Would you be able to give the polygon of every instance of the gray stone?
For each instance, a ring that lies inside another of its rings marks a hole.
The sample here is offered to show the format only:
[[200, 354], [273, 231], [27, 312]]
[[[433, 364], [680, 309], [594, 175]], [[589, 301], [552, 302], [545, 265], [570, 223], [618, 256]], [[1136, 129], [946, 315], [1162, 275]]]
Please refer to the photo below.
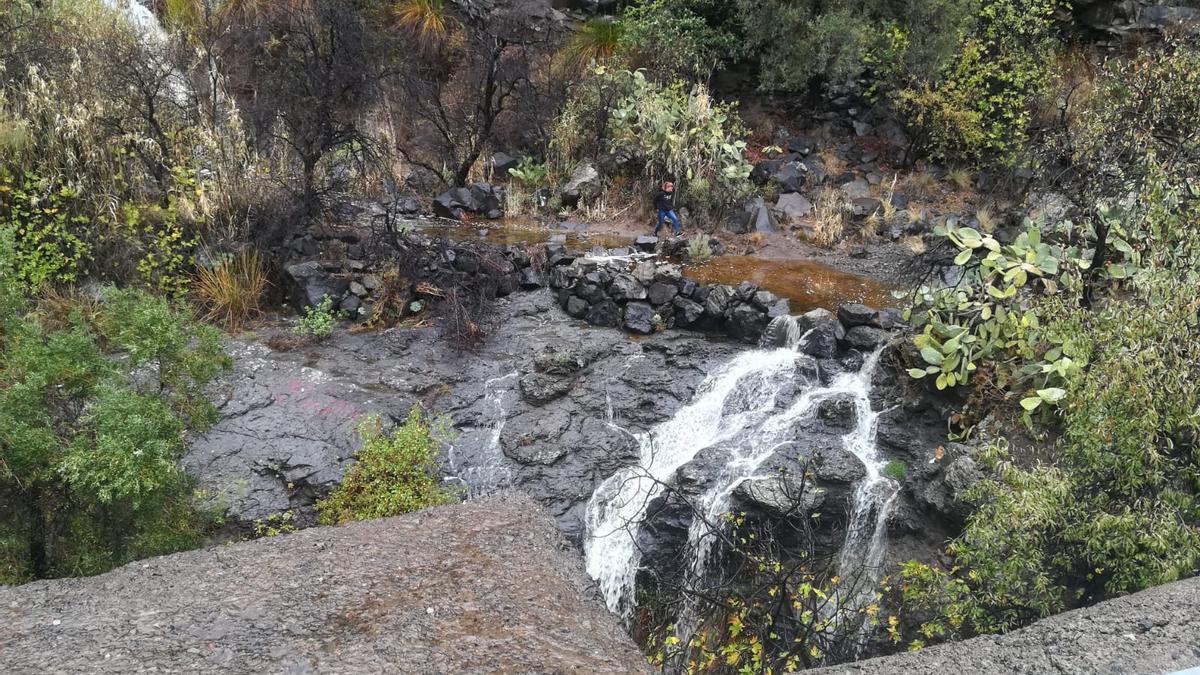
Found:
[[737, 305], [727, 313], [727, 330], [732, 337], [748, 342], [756, 342], [762, 334], [767, 324], [767, 318], [765, 312], [747, 303]]
[[868, 182], [862, 179], [855, 179], [842, 185], [841, 188], [847, 198], [851, 200], [861, 198], [869, 198], [871, 194], [870, 186]]
[[620, 325], [621, 321], [621, 309], [611, 300], [605, 300], [591, 307], [584, 319], [591, 325], [605, 327], [616, 327]]
[[624, 313], [624, 327], [631, 331], [642, 334], [650, 334], [654, 332], [655, 328], [655, 324], [654, 319], [656, 315], [653, 308], [649, 304], [642, 302], [630, 302], [625, 306]]
[[[593, 597], [581, 562], [536, 503], [517, 492], [406, 515], [230, 544], [146, 560], [86, 579], [62, 579], [0, 589], [0, 623], [6, 627], [0, 655], [7, 673], [68, 673], [201, 672], [207, 673], [532, 672], [646, 672], [645, 660], [614, 617]], [[503, 638], [481, 637], [479, 626], [503, 626]]]
[[568, 300], [565, 309], [570, 316], [580, 318], [586, 314], [589, 308], [588, 302], [576, 296], [572, 295]]
[[848, 329], [846, 333], [846, 341], [852, 348], [860, 350], [864, 352], [870, 352], [880, 345], [886, 342], [890, 336], [888, 332], [881, 329], [870, 326], [859, 325]]
[[650, 303], [655, 306], [663, 305], [669, 302], [678, 294], [678, 290], [675, 285], [657, 281], [648, 288], [647, 296]]
[[570, 176], [563, 184], [560, 189], [560, 195], [563, 205], [570, 208], [577, 206], [582, 201], [587, 201], [598, 197], [601, 191], [601, 184], [599, 172], [590, 160], [582, 160], [573, 170]]
[[862, 461], [851, 452], [838, 444], [820, 448], [813, 455], [813, 468], [818, 478], [829, 483], [852, 484], [856, 482], [866, 475], [866, 468]]
[[651, 235], [641, 235], [636, 238], [635, 242], [635, 246], [639, 251], [654, 253], [658, 243], [658, 237]]
[[676, 310], [676, 326], [686, 327], [690, 326], [698, 320], [704, 313], [704, 307], [698, 303], [685, 297], [678, 296], [671, 302]]
[[704, 302], [705, 312], [708, 316], [717, 317], [723, 317], [735, 295], [734, 289], [726, 285], [720, 284], [708, 287], [708, 296]]
[[837, 354], [838, 340], [845, 333], [841, 325], [833, 313], [822, 308], [818, 308], [805, 313], [796, 319], [800, 334], [804, 337], [800, 344], [800, 351], [817, 358], [831, 358]]
[[779, 196], [774, 208], [779, 215], [782, 221], [790, 225], [796, 225], [812, 214], [813, 206], [809, 200], [799, 193], [787, 193]]
[[284, 269], [293, 286], [289, 294], [293, 304], [297, 309], [319, 305], [325, 297], [329, 297], [337, 303], [349, 288], [349, 283], [346, 279], [335, 276], [326, 271], [319, 261], [309, 261], [288, 266]]
[[826, 492], [795, 472], [784, 472], [780, 471], [762, 479], [743, 481], [734, 491], [734, 497], [744, 504], [759, 507], [774, 517], [790, 517], [802, 519], [821, 508], [825, 501]]
[[647, 298], [647, 293], [646, 289], [639, 280], [628, 274], [619, 274], [614, 277], [608, 290], [609, 296], [615, 300], [620, 301], [626, 301], [643, 300]]
[[878, 316], [878, 312], [874, 309], [860, 303], [847, 303], [840, 305], [837, 311], [837, 316], [841, 323], [848, 328], [856, 326], [865, 326], [876, 325]]

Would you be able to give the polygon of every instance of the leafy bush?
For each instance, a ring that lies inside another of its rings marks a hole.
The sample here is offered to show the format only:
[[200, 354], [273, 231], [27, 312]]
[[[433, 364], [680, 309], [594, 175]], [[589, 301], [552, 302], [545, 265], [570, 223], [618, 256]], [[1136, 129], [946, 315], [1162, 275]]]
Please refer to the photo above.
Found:
[[668, 79], [679, 77], [702, 82], [721, 64], [737, 56], [740, 42], [736, 32], [736, 18], [723, 0], [648, 0], [628, 7], [621, 17], [619, 39], [623, 51], [630, 54], [632, 62]]
[[[714, 103], [705, 87], [698, 85], [689, 88], [680, 81], [664, 87], [647, 79], [643, 72], [618, 71], [607, 75], [619, 81], [626, 94], [618, 99], [610, 114], [611, 146], [617, 153], [639, 159], [649, 177], [676, 176], [682, 185], [679, 198], [687, 204], [701, 194], [706, 197], [705, 202], [691, 204], [698, 210], [719, 210], [748, 193], [751, 167], [745, 158], [746, 142], [738, 138], [744, 133], [731, 106]], [[689, 185], [702, 185], [702, 191], [690, 190]]]
[[450, 502], [453, 496], [443, 488], [436, 475], [436, 458], [440, 442], [446, 438], [445, 430], [429, 423], [414, 406], [405, 422], [389, 434], [384, 432], [380, 418], [368, 417], [360, 422], [359, 430], [364, 445], [356, 456], [357, 460], [342, 482], [327, 499], [317, 502], [321, 523], [329, 525], [398, 515]]
[[[975, 28], [967, 34], [957, 55], [938, 79], [905, 74], [911, 86], [897, 89], [892, 96], [894, 103], [936, 155], [969, 160], [1012, 160], [1023, 147], [1033, 102], [1042, 92], [1047, 81], [1049, 57], [1052, 49], [1052, 23], [1056, 2], [1052, 0], [984, 0]], [[905, 36], [892, 36], [902, 41]]]
[[195, 292], [200, 303], [207, 311], [203, 318], [209, 321], [219, 321], [229, 330], [236, 330], [246, 321], [261, 313], [260, 302], [269, 284], [266, 269], [257, 250], [247, 250], [236, 255], [221, 260], [211, 266], [202, 266], [198, 269]]
[[[1096, 298], [1090, 306], [1081, 303], [1079, 286], [1059, 285], [1076, 295], [1026, 304], [1011, 332], [997, 326], [971, 335], [1008, 335], [1003, 353], [989, 357], [988, 368], [1007, 356], [1009, 372], [1055, 378], [1056, 388], [1040, 389], [1020, 402], [1029, 411], [1056, 404], [1056, 415], [1039, 419], [1057, 432], [1053, 465], [1021, 466], [1002, 440], [994, 442], [980, 458], [990, 474], [970, 491], [969, 500], [978, 505], [963, 533], [949, 548], [958, 568], [924, 598], [937, 608], [926, 637], [945, 634], [1005, 630], [1064, 609], [1176, 579], [1193, 571], [1200, 558], [1200, 456], [1194, 450], [1200, 434], [1200, 380], [1195, 376], [1200, 357], [1195, 289], [1200, 278], [1200, 234], [1194, 227], [1200, 207], [1153, 165], [1137, 199], [1123, 208], [1102, 211], [1125, 259], [1107, 264], [1106, 273], [1120, 291]], [[1028, 265], [1044, 272], [1046, 249], [1034, 247], [1004, 274], [1010, 285]], [[957, 308], [947, 308], [953, 317], [982, 316], [983, 308], [965, 294]], [[991, 296], [1008, 301], [1019, 295], [991, 286]], [[1061, 368], [1069, 347], [1076, 367]], [[935, 346], [927, 340], [923, 353]]]
[[737, 5], [748, 50], [757, 57], [760, 67], [760, 86], [768, 90], [803, 91], [815, 80], [841, 82], [861, 76], [869, 66], [879, 77], [893, 70], [902, 70], [922, 80], [934, 79], [946, 63], [950, 62], [956, 52], [959, 36], [971, 27], [978, 9], [978, 0], [916, 0], [900, 3], [885, 0], [817, 2], [813, 0], [738, 0]]
[[333, 306], [333, 299], [326, 295], [318, 306], [304, 307], [304, 315], [298, 320], [294, 330], [299, 335], [316, 339], [322, 340], [330, 336], [336, 327], [337, 319]]
[[[14, 296], [15, 278], [0, 274], [1, 298], [5, 298], [0, 335], [0, 489], [11, 506], [0, 520], [3, 581], [97, 573], [134, 559], [174, 551], [199, 543], [205, 518], [192, 507], [191, 483], [178, 465], [185, 429], [211, 421], [215, 412], [200, 389], [228, 364], [213, 330], [195, 323], [164, 301], [140, 291], [105, 289], [93, 313], [73, 307], [64, 322]], [[12, 268], [12, 246], [0, 251], [0, 268]]]
[[884, 467], [881, 473], [887, 477], [897, 481], [904, 481], [907, 475], [908, 469], [907, 465], [902, 460], [890, 460]]

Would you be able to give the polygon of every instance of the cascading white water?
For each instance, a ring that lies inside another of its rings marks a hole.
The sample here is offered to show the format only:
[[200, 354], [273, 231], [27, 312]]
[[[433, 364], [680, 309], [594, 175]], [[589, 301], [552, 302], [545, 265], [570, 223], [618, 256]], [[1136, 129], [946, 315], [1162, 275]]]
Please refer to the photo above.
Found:
[[[588, 539], [584, 542], [588, 573], [599, 583], [609, 609], [628, 618], [633, 608], [634, 585], [641, 557], [635, 541], [649, 506], [680, 467], [695, 458], [700, 451], [720, 443], [731, 449], [724, 466], [697, 502], [698, 511], [689, 531], [687, 573], [694, 584], [701, 581], [712, 565], [722, 516], [728, 512], [734, 491], [745, 481], [764, 478], [755, 474], [781, 445], [794, 439], [797, 429], [816, 409], [818, 402], [831, 397], [849, 397], [855, 408], [855, 427], [842, 438], [843, 446], [862, 461], [867, 472], [855, 490], [851, 518], [839, 566], [841, 570], [862, 570], [857, 579], [868, 592], [878, 582], [880, 565], [886, 546], [886, 519], [900, 485], [883, 475], [884, 464], [875, 444], [877, 412], [871, 409], [870, 381], [880, 354], [872, 353], [858, 371], [838, 374], [826, 387], [815, 380], [813, 359], [797, 351], [805, 338], [789, 318], [786, 325], [776, 327], [785, 337], [783, 348], [745, 352], [708, 376], [691, 402], [670, 419], [637, 437], [642, 448], [639, 464], [622, 470], [599, 485], [587, 506]], [[684, 645], [700, 618], [687, 597], [675, 625]], [[795, 385], [800, 391], [787, 407], [776, 407], [780, 392]]]
[[474, 432], [465, 434], [449, 449], [448, 455], [450, 467], [449, 473], [464, 485], [468, 499], [485, 495], [508, 486], [512, 479], [511, 470], [505, 466], [500, 440], [508, 417], [508, 397], [518, 376], [517, 371], [487, 380], [484, 385], [487, 424]]
[[757, 350], [742, 354], [707, 377], [691, 403], [647, 433], [635, 435], [641, 448], [638, 465], [621, 470], [601, 483], [589, 501], [586, 517], [589, 535], [584, 544], [588, 572], [599, 584], [611, 610], [626, 616], [632, 611], [632, 591], [640, 556], [636, 541], [639, 529], [649, 503], [662, 493], [664, 481], [669, 480], [678, 468], [692, 460], [701, 449], [742, 435], [746, 429], [758, 426], [775, 406], [775, 398], [783, 387], [794, 375], [798, 353], [783, 349], [770, 351]]
[[154, 13], [148, 7], [137, 0], [104, 0], [105, 5], [117, 11], [140, 33], [160, 43], [166, 42], [168, 37]]

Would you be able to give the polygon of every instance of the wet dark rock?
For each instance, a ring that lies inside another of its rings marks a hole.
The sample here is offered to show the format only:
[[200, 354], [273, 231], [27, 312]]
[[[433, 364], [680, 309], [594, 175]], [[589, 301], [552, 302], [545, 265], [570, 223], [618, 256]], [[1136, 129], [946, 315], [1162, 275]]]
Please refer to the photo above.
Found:
[[676, 326], [685, 327], [692, 325], [704, 314], [704, 307], [695, 301], [682, 297], [677, 297], [673, 299], [672, 304], [676, 310]]
[[337, 302], [349, 289], [349, 280], [336, 276], [325, 270], [320, 261], [310, 261], [286, 266], [285, 271], [292, 284], [289, 294], [292, 305], [298, 309], [308, 306], [318, 306], [326, 296]]
[[799, 192], [805, 184], [807, 171], [807, 167], [803, 164], [799, 162], [789, 162], [779, 167], [771, 176], [770, 180], [778, 186], [779, 193], [792, 193]]
[[855, 407], [853, 399], [846, 396], [838, 396], [822, 400], [817, 406], [817, 417], [830, 426], [846, 429], [853, 427], [855, 420]]
[[890, 338], [890, 334], [884, 330], [870, 326], [858, 325], [849, 329], [846, 334], [846, 342], [853, 348], [865, 352], [871, 352], [878, 346], [884, 343]]
[[614, 328], [620, 326], [622, 317], [620, 308], [615, 302], [607, 299], [590, 307], [585, 319], [588, 323], [595, 326], [610, 327]]
[[821, 508], [825, 504], [826, 491], [801, 475], [797, 472], [778, 470], [761, 479], [743, 481], [734, 491], [734, 498], [743, 505], [761, 508], [775, 518], [789, 517], [799, 519], [807, 517]]
[[615, 300], [621, 301], [642, 300], [646, 299], [647, 293], [645, 286], [637, 279], [628, 274], [619, 274], [614, 277], [608, 290], [608, 294]]
[[648, 288], [647, 297], [650, 303], [655, 306], [663, 305], [671, 301], [678, 293], [678, 288], [673, 284], [656, 281]]
[[800, 334], [804, 336], [800, 344], [800, 351], [819, 359], [827, 359], [832, 358], [837, 354], [839, 337], [844, 334], [842, 327], [833, 313], [827, 310], [819, 308], [805, 313], [796, 319]]
[[641, 235], [636, 238], [635, 242], [635, 246], [638, 250], [651, 253], [655, 251], [659, 241], [658, 237], [651, 235]]
[[719, 284], [708, 287], [708, 297], [703, 301], [705, 308], [705, 313], [710, 316], [715, 317], [723, 317], [728, 309], [735, 296], [734, 289], [726, 285]]
[[837, 317], [846, 328], [850, 328], [856, 326], [871, 326], [877, 323], [878, 312], [874, 309], [860, 303], [847, 303], [840, 306], [837, 311]]
[[973, 458], [959, 451], [950, 450], [947, 452], [961, 455], [951, 459], [947, 456], [947, 462], [935, 478], [922, 484], [916, 492], [915, 496], [919, 504], [926, 508], [939, 513], [949, 521], [962, 526], [969, 514], [971, 505], [966, 499], [967, 491], [985, 477]]
[[814, 453], [812, 465], [817, 477], [823, 481], [848, 485], [853, 484], [866, 475], [866, 467], [860, 459], [839, 444], [835, 444], [820, 448]]
[[576, 318], [582, 318], [587, 312], [589, 308], [588, 302], [576, 296], [571, 296], [568, 300], [565, 309], [568, 314]]
[[638, 333], [649, 334], [655, 331], [655, 317], [657, 316], [653, 308], [649, 304], [642, 302], [630, 302], [625, 306], [624, 315], [624, 326], [629, 330]]
[[767, 324], [767, 318], [764, 312], [749, 304], [743, 303], [735, 306], [727, 315], [729, 334], [733, 337], [748, 342], [756, 342], [761, 335]]

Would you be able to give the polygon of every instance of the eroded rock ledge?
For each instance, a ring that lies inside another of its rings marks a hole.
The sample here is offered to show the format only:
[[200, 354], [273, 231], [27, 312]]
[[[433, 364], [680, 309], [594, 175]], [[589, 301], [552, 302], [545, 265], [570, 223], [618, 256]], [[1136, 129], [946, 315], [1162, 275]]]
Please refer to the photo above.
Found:
[[1167, 673], [1200, 666], [1200, 577], [1158, 587], [1045, 619], [1026, 628], [1003, 635], [986, 636], [918, 651], [812, 671], [821, 675], [924, 675], [932, 673], [957, 673], [977, 675], [1043, 674], [1064, 675]]
[[579, 557], [569, 550], [550, 519], [526, 496], [502, 495], [399, 517], [332, 528], [316, 528], [289, 535], [140, 561], [93, 578], [44, 581], [0, 589], [0, 660], [6, 673], [258, 672], [315, 673], [435, 672], [624, 673], [645, 671], [645, 662], [613, 616], [590, 594]]

